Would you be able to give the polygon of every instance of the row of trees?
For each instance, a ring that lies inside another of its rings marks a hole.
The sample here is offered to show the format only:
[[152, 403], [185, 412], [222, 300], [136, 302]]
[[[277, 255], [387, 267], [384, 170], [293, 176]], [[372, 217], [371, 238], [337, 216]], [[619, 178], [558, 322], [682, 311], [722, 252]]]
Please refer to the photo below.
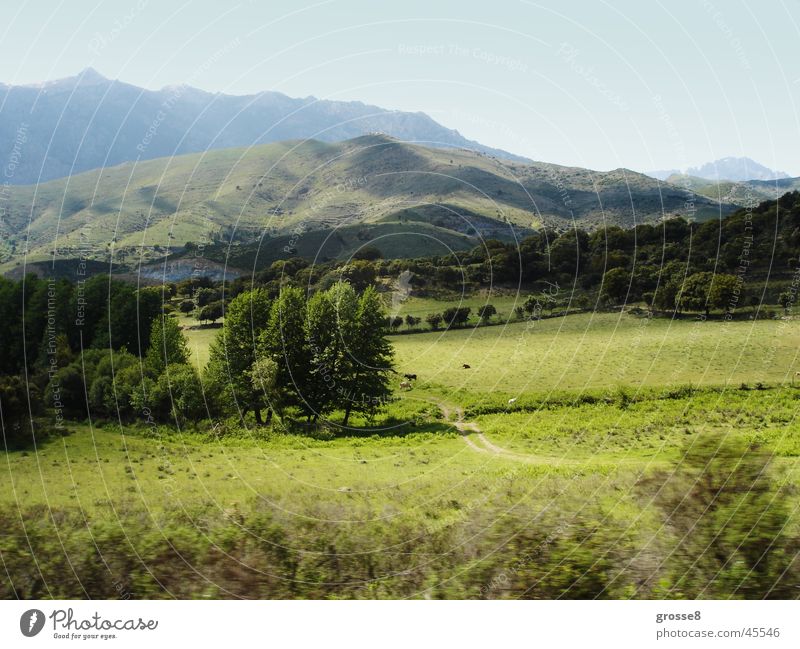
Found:
[[[425, 321], [432, 330], [439, 330], [444, 324], [449, 328], [463, 327], [467, 324], [472, 310], [468, 307], [450, 307], [439, 313], [430, 313], [426, 315]], [[423, 318], [407, 314], [404, 319], [402, 316], [387, 317], [384, 322], [385, 327], [393, 331], [397, 331], [405, 323], [409, 330], [417, 329], [422, 324]], [[480, 323], [487, 323], [497, 312], [496, 308], [489, 303], [478, 308], [477, 313]]]
[[[374, 287], [359, 295], [351, 285], [341, 282], [310, 297], [298, 288], [287, 287], [274, 298], [263, 288], [242, 292], [225, 306], [225, 322], [212, 346], [210, 362], [202, 377], [191, 362], [183, 332], [163, 299], [176, 293], [174, 286], [138, 289], [101, 275], [80, 284], [42, 280], [30, 275], [18, 283], [0, 278], [0, 306], [4, 313], [4, 333], [0, 338], [0, 405], [8, 444], [23, 443], [60, 426], [63, 420], [95, 417], [133, 421], [177, 423], [251, 411], [260, 422], [263, 414], [294, 412], [314, 421], [335, 411], [342, 411], [345, 426], [354, 411], [372, 416], [390, 398], [389, 378], [392, 371], [392, 348], [385, 339], [383, 305]], [[182, 286], [179, 290], [190, 292], [208, 287]], [[42, 416], [36, 425], [30, 419]]]
[[294, 408], [312, 423], [334, 411], [343, 411], [343, 425], [347, 426], [351, 413], [358, 412], [371, 416], [385, 404], [390, 395], [389, 376], [392, 371], [393, 350], [383, 334], [385, 321], [382, 302], [374, 288], [369, 287], [360, 296], [349, 283], [339, 282], [327, 290], [318, 292], [310, 298], [300, 288], [286, 287], [273, 302], [263, 288], [241, 293], [228, 305], [223, 326], [211, 348], [207, 376], [212, 392], [223, 395], [223, 401], [234, 405], [238, 413], [252, 411], [257, 421], [262, 421], [262, 410], [266, 410], [268, 420], [275, 411], [280, 415], [288, 408]]
[[712, 309], [729, 312], [747, 305], [743, 279], [730, 274], [718, 274], [708, 271], [697, 272], [687, 276], [683, 267], [674, 264], [664, 268], [659, 276], [655, 291], [642, 293], [637, 290], [636, 279], [629, 270], [621, 268], [613, 269], [605, 273], [603, 281], [603, 293], [610, 301], [620, 304], [631, 301], [631, 297], [638, 296], [655, 309], [680, 313], [685, 311], [702, 312], [707, 316]]

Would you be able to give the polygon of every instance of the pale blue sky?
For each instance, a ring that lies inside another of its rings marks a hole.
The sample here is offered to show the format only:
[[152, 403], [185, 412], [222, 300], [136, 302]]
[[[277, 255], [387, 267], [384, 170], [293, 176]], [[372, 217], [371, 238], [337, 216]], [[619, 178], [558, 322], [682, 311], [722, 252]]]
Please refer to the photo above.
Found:
[[800, 176], [800, 0], [709, 0], [584, 2], [499, 0], [492, 2], [409, 0], [399, 3], [352, 0], [243, 2], [126, 0], [23, 1], [6, 10], [0, 32], [2, 82], [29, 83], [72, 75], [90, 65], [106, 76], [149, 88], [185, 82], [207, 90], [241, 94], [271, 89], [291, 95], [360, 100], [388, 108], [423, 111], [468, 137], [539, 160], [605, 169], [623, 166], [636, 169], [682, 168], [725, 156], [747, 155], [770, 167]]

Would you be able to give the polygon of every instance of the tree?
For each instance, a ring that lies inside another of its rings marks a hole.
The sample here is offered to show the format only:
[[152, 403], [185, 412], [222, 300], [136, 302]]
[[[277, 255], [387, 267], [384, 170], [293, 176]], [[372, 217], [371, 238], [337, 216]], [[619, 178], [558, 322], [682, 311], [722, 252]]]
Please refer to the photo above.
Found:
[[218, 319], [222, 317], [224, 312], [224, 308], [222, 302], [213, 302], [201, 308], [198, 314], [198, 319], [202, 322], [209, 322], [213, 323]]
[[123, 349], [116, 352], [107, 351], [101, 354], [92, 373], [94, 377], [92, 381], [87, 383], [89, 404], [92, 415], [102, 417], [128, 419], [132, 413], [130, 407], [130, 382], [142, 373], [139, 359]]
[[478, 315], [482, 322], [489, 321], [497, 312], [496, 308], [492, 304], [488, 304], [481, 306], [478, 310]]
[[449, 326], [459, 326], [465, 324], [467, 321], [471, 312], [470, 307], [451, 307], [444, 310], [442, 314], [442, 317], [445, 323]]
[[0, 413], [3, 423], [0, 433], [1, 438], [0, 449], [29, 446], [35, 439], [35, 427], [30, 418], [31, 412], [37, 414], [43, 401], [39, 390], [34, 384], [28, 383], [20, 376], [0, 376]]
[[313, 407], [314, 419], [329, 412], [341, 403], [340, 395], [344, 392], [348, 377], [352, 374], [353, 358], [350, 347], [352, 340], [357, 334], [355, 329], [358, 298], [352, 286], [346, 282], [337, 282], [326, 291], [315, 294], [308, 303], [308, 314], [306, 320], [306, 337], [311, 353], [310, 377], [306, 387], [305, 399]]
[[704, 271], [693, 274], [686, 278], [679, 290], [676, 299], [676, 304], [680, 310], [699, 311], [703, 311], [707, 316], [711, 307], [710, 294], [713, 277], [713, 273]]
[[282, 409], [280, 398], [281, 394], [278, 388], [278, 383], [279, 369], [277, 363], [271, 358], [264, 357], [256, 360], [247, 374], [250, 380], [253, 391], [260, 393], [267, 405], [267, 414], [266, 423], [270, 422], [273, 412], [277, 412], [280, 416]]
[[191, 299], [187, 299], [181, 301], [179, 305], [179, 309], [182, 313], [187, 314], [192, 312], [195, 308], [195, 304]]
[[179, 325], [174, 318], [162, 315], [153, 321], [150, 333], [150, 343], [145, 356], [145, 366], [154, 377], [159, 376], [169, 364], [188, 364], [190, 356], [187, 344]]
[[526, 299], [522, 307], [525, 313], [530, 316], [539, 315], [542, 309], [542, 305], [540, 300], [537, 296], [533, 295], [529, 295]]
[[713, 308], [725, 310], [727, 312], [733, 311], [738, 303], [741, 296], [741, 284], [737, 277], [729, 274], [718, 274], [713, 277], [709, 294], [709, 300]]
[[356, 290], [360, 291], [373, 284], [376, 277], [375, 265], [369, 261], [358, 259], [354, 259], [341, 269], [341, 279], [350, 283]]
[[443, 320], [442, 314], [438, 313], [431, 313], [426, 316], [426, 322], [428, 323], [432, 330], [437, 330], [441, 327]]
[[310, 419], [315, 413], [313, 403], [306, 399], [306, 394], [310, 394], [311, 381], [317, 379], [311, 375], [312, 363], [312, 352], [306, 336], [306, 297], [301, 289], [289, 286], [282, 289], [271, 307], [268, 325], [261, 334], [257, 351], [259, 357], [268, 357], [275, 361], [279, 369], [278, 381], [282, 402], [289, 406], [297, 406]]
[[167, 365], [164, 372], [157, 379], [151, 391], [152, 412], [162, 421], [174, 420], [178, 424], [188, 421], [196, 421], [202, 419], [205, 415], [205, 403], [203, 391], [200, 379], [195, 368], [186, 364]]
[[652, 304], [654, 308], [666, 311], [674, 310], [679, 307], [678, 301], [678, 297], [680, 290], [680, 285], [679, 281], [672, 279], [663, 280], [657, 290], [653, 295], [652, 300]]
[[779, 295], [778, 302], [782, 309], [783, 308], [785, 313], [788, 313], [792, 306], [794, 302], [794, 294], [790, 291], [784, 291]]
[[405, 323], [409, 328], [413, 328], [417, 326], [421, 323], [421, 318], [414, 316], [408, 313], [405, 318]]
[[631, 275], [629, 271], [623, 268], [614, 268], [609, 270], [603, 275], [602, 286], [603, 295], [616, 304], [622, 304], [627, 298], [631, 283]]
[[385, 336], [382, 323], [384, 317], [381, 299], [374, 287], [368, 287], [359, 299], [350, 347], [350, 361], [347, 374], [343, 382], [345, 390], [341, 395], [340, 401], [345, 411], [343, 425], [347, 426], [351, 412], [360, 412], [371, 416], [386, 403], [391, 394], [389, 374], [393, 367], [393, 348]]
[[197, 304], [199, 307], [203, 307], [215, 302], [219, 301], [219, 292], [212, 288], [199, 288], [196, 294]]
[[210, 384], [218, 391], [225, 395], [226, 402], [233, 405], [243, 414], [252, 410], [257, 423], [261, 423], [261, 410], [264, 404], [263, 391], [253, 385], [252, 377], [249, 373], [257, 357], [256, 351], [261, 336], [268, 324], [270, 316], [270, 301], [266, 289], [258, 288], [238, 294], [227, 306], [223, 326], [210, 348], [209, 361], [207, 373]]
[[391, 318], [391, 322], [390, 323], [391, 329], [395, 331], [401, 327], [403, 323], [403, 317], [398, 315]]

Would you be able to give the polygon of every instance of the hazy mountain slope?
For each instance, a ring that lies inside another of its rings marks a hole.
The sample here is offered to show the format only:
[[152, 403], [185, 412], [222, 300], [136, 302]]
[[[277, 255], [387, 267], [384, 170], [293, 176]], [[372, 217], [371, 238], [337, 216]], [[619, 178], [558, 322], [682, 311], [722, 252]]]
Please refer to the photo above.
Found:
[[690, 168], [684, 172], [678, 169], [656, 170], [645, 172], [649, 177], [672, 182], [677, 178], [685, 178], [690, 177], [690, 182], [702, 187], [711, 182], [724, 184], [736, 182], [759, 181], [769, 181], [790, 178], [785, 172], [773, 170], [747, 157], [727, 157], [695, 167]]
[[14, 184], [30, 184], [138, 159], [144, 160], [180, 154], [293, 139], [311, 138], [331, 142], [344, 140], [373, 132], [382, 132], [406, 141], [424, 142], [434, 146], [464, 147], [512, 159], [524, 159], [466, 139], [456, 131], [443, 127], [425, 114], [391, 111], [357, 102], [322, 101], [311, 97], [298, 100], [273, 91], [249, 96], [235, 96], [206, 92], [186, 86], [168, 87], [155, 92], [106, 78], [88, 68], [77, 76], [36, 86], [0, 86], [0, 150], [13, 152], [15, 144], [25, 140], [18, 148], [18, 163], [8, 181]]
[[[431, 255], [429, 238], [437, 236], [463, 249], [477, 244], [479, 237], [509, 239], [541, 225], [590, 227], [604, 223], [627, 225], [683, 213], [688, 192], [627, 170], [604, 172], [539, 163], [504, 162], [472, 151], [429, 148], [374, 135], [334, 144], [313, 141], [273, 143], [250, 148], [226, 149], [117, 166], [33, 186], [9, 187], [7, 225], [16, 262], [27, 244], [30, 260], [47, 259], [55, 247], [58, 258], [83, 257], [106, 259], [113, 247], [116, 262], [155, 256], [188, 242], [240, 242], [280, 239], [290, 247], [307, 249], [308, 233], [354, 227], [357, 241], [369, 240], [376, 228], [388, 224], [413, 233], [426, 225], [424, 250]], [[697, 200], [697, 218], [715, 217], [732, 209], [706, 199]], [[388, 238], [380, 243], [391, 253], [393, 244], [412, 257], [415, 246]]]
[[689, 168], [686, 173], [691, 176], [712, 180], [745, 181], [752, 180], [773, 180], [789, 177], [785, 172], [775, 171], [747, 157], [727, 157], [706, 163], [698, 167]]
[[800, 188], [800, 178], [784, 178], [772, 180], [730, 181], [712, 181], [694, 176], [676, 174], [669, 177], [666, 182], [682, 187], [686, 187], [700, 195], [711, 199], [740, 206], [750, 206], [766, 200], [774, 200], [786, 193]]

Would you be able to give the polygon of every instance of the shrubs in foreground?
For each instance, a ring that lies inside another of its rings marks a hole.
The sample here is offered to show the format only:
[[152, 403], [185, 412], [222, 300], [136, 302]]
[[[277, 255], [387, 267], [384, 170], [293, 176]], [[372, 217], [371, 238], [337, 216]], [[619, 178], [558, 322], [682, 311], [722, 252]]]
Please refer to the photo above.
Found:
[[[798, 598], [796, 543], [788, 524], [790, 507], [785, 492], [774, 482], [769, 455], [755, 447], [712, 434], [687, 446], [684, 460], [623, 490], [614, 488], [608, 498], [589, 500], [564, 495], [548, 502], [530, 499], [523, 469], [510, 469], [498, 478], [503, 483], [477, 507], [460, 509], [458, 518], [432, 508], [423, 519], [374, 520], [353, 501], [345, 522], [332, 523], [313, 508], [296, 517], [284, 516], [261, 501], [246, 509], [233, 508], [222, 512], [216, 507], [167, 510], [154, 519], [152, 513], [116, 507], [114, 517], [98, 515], [90, 521], [80, 509], [0, 508], [0, 554], [5, 565], [0, 577], [1, 598], [460, 598]], [[633, 526], [627, 514], [633, 506], [644, 512]]]

